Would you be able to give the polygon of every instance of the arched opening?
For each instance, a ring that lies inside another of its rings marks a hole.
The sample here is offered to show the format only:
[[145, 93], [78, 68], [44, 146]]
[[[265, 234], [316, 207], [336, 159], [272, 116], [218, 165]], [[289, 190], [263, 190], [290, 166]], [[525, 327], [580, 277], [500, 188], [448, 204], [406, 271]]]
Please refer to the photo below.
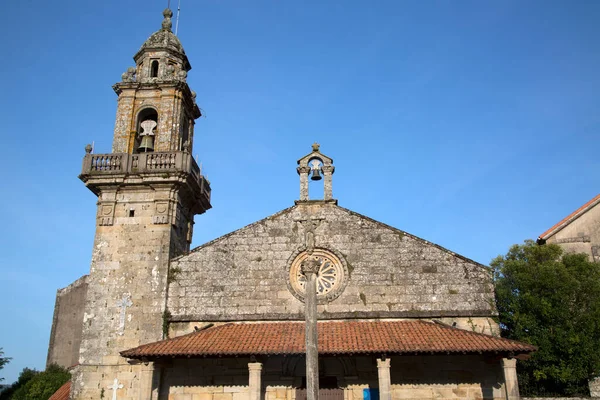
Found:
[[151, 78], [158, 77], [158, 74], [159, 64], [158, 60], [152, 60], [151, 64], [151, 68], [150, 75]]
[[309, 179], [310, 191], [311, 199], [323, 199], [324, 197], [323, 165], [323, 160], [316, 157], [314, 157], [309, 160], [308, 165], [310, 168]]
[[134, 153], [149, 152], [154, 151], [154, 138], [157, 133], [158, 115], [157, 111], [152, 108], [145, 108], [138, 113], [136, 124], [136, 135], [134, 149]]
[[190, 144], [189, 141], [190, 136], [189, 133], [189, 126], [190, 128], [188, 116], [184, 114], [183, 116], [182, 127], [181, 133], [179, 150], [183, 150], [183, 148], [187, 141], [189, 147]]

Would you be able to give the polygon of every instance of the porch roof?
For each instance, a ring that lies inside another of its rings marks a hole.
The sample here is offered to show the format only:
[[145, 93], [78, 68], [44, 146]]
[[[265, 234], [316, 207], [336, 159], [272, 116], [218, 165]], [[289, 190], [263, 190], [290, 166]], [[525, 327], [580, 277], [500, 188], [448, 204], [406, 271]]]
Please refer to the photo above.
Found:
[[58, 389], [48, 400], [68, 400], [70, 395], [71, 383], [70, 379], [68, 382], [67, 382]]
[[[326, 321], [318, 323], [318, 346], [319, 354], [327, 355], [360, 354], [436, 354], [497, 353], [520, 355], [527, 354], [536, 350], [535, 346], [520, 342], [451, 327], [445, 324], [416, 320], [375, 321]], [[282, 355], [305, 354], [305, 324], [301, 322], [260, 322], [258, 323], [230, 323], [199, 330], [186, 335], [143, 345], [120, 352], [123, 357], [135, 359], [177, 358], [223, 356]]]

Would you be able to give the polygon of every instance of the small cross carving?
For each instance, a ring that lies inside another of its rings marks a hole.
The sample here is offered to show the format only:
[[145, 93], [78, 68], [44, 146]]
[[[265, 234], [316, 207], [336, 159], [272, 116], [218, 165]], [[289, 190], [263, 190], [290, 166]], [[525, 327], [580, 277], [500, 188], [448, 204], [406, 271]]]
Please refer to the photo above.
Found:
[[117, 400], [117, 390], [123, 388], [123, 384], [119, 384], [118, 380], [119, 379], [115, 378], [113, 384], [107, 388], [113, 390], [112, 399], [113, 400]]
[[125, 294], [121, 300], [117, 303], [117, 307], [121, 308], [120, 315], [118, 333], [119, 335], [123, 335], [124, 330], [125, 326], [126, 311], [127, 307], [129, 307], [133, 305], [129, 297], [129, 294]]

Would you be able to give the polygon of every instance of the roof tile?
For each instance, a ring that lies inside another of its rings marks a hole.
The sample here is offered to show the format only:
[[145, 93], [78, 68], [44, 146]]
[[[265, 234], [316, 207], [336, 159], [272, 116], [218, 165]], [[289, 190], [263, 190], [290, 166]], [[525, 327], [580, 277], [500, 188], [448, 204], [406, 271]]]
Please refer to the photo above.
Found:
[[[386, 353], [390, 354], [415, 353], [485, 353], [483, 352], [525, 354], [537, 350], [534, 346], [524, 343], [460, 329], [441, 324], [419, 320], [398, 320], [394, 321], [358, 321], [318, 322], [318, 345], [320, 354]], [[271, 322], [267, 323], [231, 323], [213, 327], [174, 338], [147, 344], [121, 352], [122, 357], [133, 358], [187, 357], [294, 354], [303, 354], [305, 350], [305, 326], [303, 322]]]
[[66, 383], [57, 390], [48, 400], [68, 400], [69, 398], [71, 386], [71, 382], [69, 381]]

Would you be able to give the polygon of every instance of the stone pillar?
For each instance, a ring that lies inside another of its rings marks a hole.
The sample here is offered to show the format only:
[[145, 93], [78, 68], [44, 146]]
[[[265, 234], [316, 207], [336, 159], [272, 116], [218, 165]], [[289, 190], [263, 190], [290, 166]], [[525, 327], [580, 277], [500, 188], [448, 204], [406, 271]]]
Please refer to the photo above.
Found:
[[516, 362], [517, 360], [513, 358], [511, 359], [504, 358], [502, 361], [503, 370], [504, 374], [505, 394], [507, 400], [516, 400], [520, 399], [517, 374], [516, 371]]
[[378, 376], [378, 380], [379, 388], [380, 400], [391, 400], [391, 389], [390, 366], [390, 358], [377, 358]]
[[600, 377], [595, 377], [597, 378], [590, 379], [588, 383], [591, 397], [596, 397], [600, 398]]
[[154, 364], [155, 363], [151, 362], [141, 364], [140, 379], [139, 400], [145, 400], [152, 399], [154, 370]]
[[301, 263], [301, 269], [306, 278], [305, 305], [305, 325], [306, 361], [307, 399], [308, 400], [318, 400], [319, 389], [318, 352], [317, 310], [317, 274], [320, 268], [320, 261], [313, 257], [310, 257]]
[[249, 400], [260, 400], [261, 396], [261, 379], [262, 363], [256, 362], [248, 362], [249, 376]]
[[297, 171], [300, 177], [300, 200], [303, 201], [309, 200], [309, 199], [308, 176], [310, 172], [310, 167], [306, 166], [302, 166], [297, 168]]
[[335, 171], [335, 167], [330, 165], [324, 165], [322, 168], [323, 173], [324, 177], [324, 200], [331, 200], [333, 199], [332, 190], [332, 175]]

